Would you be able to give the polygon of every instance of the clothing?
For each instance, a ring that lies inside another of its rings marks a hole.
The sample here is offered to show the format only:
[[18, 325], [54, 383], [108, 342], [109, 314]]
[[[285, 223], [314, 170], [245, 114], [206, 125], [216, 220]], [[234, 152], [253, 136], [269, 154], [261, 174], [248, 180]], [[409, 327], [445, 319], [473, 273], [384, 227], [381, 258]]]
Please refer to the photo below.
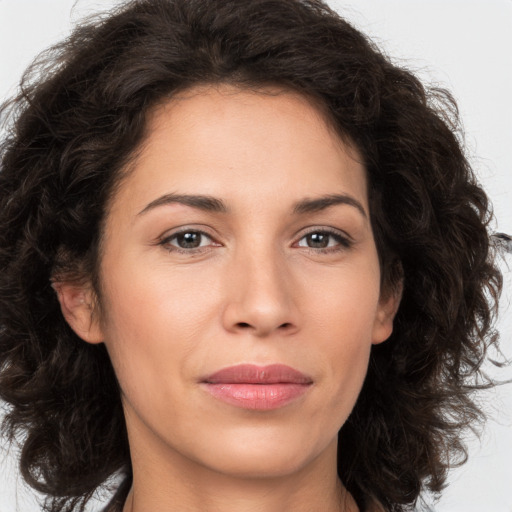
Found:
[[131, 487], [132, 482], [131, 478], [125, 478], [122, 482], [110, 501], [107, 505], [101, 512], [122, 512], [126, 499]]

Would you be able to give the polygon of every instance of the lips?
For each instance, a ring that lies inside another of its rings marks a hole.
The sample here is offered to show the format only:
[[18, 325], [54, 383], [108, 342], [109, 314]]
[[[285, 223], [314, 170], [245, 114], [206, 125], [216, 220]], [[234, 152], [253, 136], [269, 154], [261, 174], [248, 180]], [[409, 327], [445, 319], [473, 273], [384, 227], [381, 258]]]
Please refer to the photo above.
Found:
[[264, 366], [245, 364], [225, 368], [205, 378], [202, 382], [202, 387], [214, 397], [231, 405], [245, 409], [260, 410], [270, 410], [279, 408], [289, 404], [305, 394], [313, 383], [312, 379], [306, 375], [288, 366], [279, 364]]

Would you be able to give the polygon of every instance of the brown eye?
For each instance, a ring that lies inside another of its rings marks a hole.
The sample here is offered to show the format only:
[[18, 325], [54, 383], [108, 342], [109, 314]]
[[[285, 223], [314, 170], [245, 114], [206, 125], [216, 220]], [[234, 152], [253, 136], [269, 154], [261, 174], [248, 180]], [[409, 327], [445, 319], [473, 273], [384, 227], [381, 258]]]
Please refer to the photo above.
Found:
[[330, 234], [322, 233], [311, 233], [306, 236], [306, 242], [308, 247], [315, 248], [324, 248], [328, 247], [331, 236]]
[[351, 244], [347, 238], [337, 233], [326, 231], [315, 231], [309, 233], [302, 237], [297, 245], [300, 247], [306, 247], [312, 249], [325, 249], [348, 248]]
[[194, 230], [188, 230], [186, 231], [178, 232], [162, 240], [160, 243], [170, 249], [185, 250], [191, 250], [203, 248], [213, 244], [213, 241], [210, 236], [203, 232]]
[[175, 236], [176, 245], [181, 248], [195, 248], [200, 247], [203, 236], [201, 233], [195, 232], [187, 232], [185, 233], [181, 233]]

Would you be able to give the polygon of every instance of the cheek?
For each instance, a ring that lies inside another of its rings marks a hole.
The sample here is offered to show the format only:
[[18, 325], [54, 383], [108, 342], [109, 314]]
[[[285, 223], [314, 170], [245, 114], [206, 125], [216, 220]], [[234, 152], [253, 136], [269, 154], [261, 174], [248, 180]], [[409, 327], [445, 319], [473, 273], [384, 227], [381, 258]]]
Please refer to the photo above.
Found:
[[189, 367], [188, 362], [194, 354], [196, 358], [201, 341], [208, 337], [208, 330], [219, 323], [215, 317], [219, 310], [217, 306], [218, 288], [204, 272], [191, 277], [190, 272], [150, 264], [150, 270], [138, 271], [141, 265], [136, 265], [128, 258], [117, 260], [115, 265], [105, 260], [104, 272], [107, 277], [104, 281], [105, 297], [103, 331], [106, 345], [121, 384], [123, 380], [130, 381], [135, 375], [138, 382], [154, 382], [158, 375], [182, 375]]
[[331, 279], [322, 294], [317, 294], [310, 303], [313, 314], [311, 327], [316, 334], [317, 350], [325, 355], [324, 361], [328, 368], [326, 372], [330, 377], [334, 400], [340, 396], [346, 397], [354, 403], [363, 383], [367, 370], [379, 300], [379, 290], [378, 267], [369, 266], [364, 273], [359, 269], [349, 269], [340, 280]]
[[203, 304], [210, 300], [210, 283], [204, 281], [203, 276], [192, 275], [179, 269], [167, 268], [163, 265], [148, 265], [148, 270], [137, 270], [142, 266], [129, 260], [119, 262], [114, 269], [108, 272], [105, 287], [108, 300], [106, 315], [107, 324], [118, 332], [123, 330], [132, 337], [138, 334], [141, 340], [147, 339], [147, 332], [162, 330], [162, 335], [170, 335], [173, 326], [178, 330], [186, 326], [193, 328], [197, 321], [197, 315], [204, 310]]
[[331, 332], [322, 337], [325, 341], [321, 350], [328, 356], [329, 372], [331, 379], [332, 386], [339, 391], [343, 391], [343, 396], [354, 397], [358, 394], [366, 374], [371, 347], [372, 332], [371, 325], [372, 317], [366, 314], [359, 309], [346, 307], [340, 315], [339, 311], [337, 317], [331, 324]]
[[324, 275], [321, 283], [317, 282], [317, 287], [311, 283], [305, 290], [310, 297], [308, 303], [309, 315], [319, 331], [319, 339], [329, 340], [333, 344], [335, 339], [339, 342], [334, 344], [341, 350], [348, 349], [352, 345], [358, 346], [371, 343], [373, 326], [375, 321], [379, 302], [379, 273], [378, 266], [369, 261], [364, 265], [348, 265], [337, 271]]

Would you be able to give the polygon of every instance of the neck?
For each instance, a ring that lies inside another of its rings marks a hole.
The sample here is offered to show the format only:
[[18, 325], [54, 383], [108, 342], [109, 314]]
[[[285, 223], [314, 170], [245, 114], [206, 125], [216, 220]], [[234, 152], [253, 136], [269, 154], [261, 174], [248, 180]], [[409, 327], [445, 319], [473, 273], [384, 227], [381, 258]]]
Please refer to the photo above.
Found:
[[309, 489], [308, 495], [303, 500], [300, 492], [291, 492], [288, 486], [279, 487], [274, 481], [272, 486], [261, 482], [257, 484], [245, 482], [239, 482], [234, 486], [219, 488], [214, 491], [204, 489], [191, 495], [176, 486], [169, 485], [165, 490], [159, 489], [151, 490], [146, 487], [142, 488], [135, 482], [127, 498], [123, 512], [144, 512], [156, 510], [171, 512], [187, 510], [187, 512], [203, 512], [207, 510], [214, 510], [218, 512], [281, 512], [285, 511], [304, 512], [309, 512], [321, 506], [322, 512], [358, 512], [358, 508], [353, 499], [340, 482], [333, 490], [327, 493], [319, 493]]
[[288, 474], [252, 477], [228, 474], [217, 472], [188, 460], [184, 461], [168, 453], [165, 461], [155, 460], [154, 455], [150, 458], [143, 455], [150, 453], [147, 449], [140, 451], [132, 449], [133, 484], [122, 512], [150, 512], [157, 510], [164, 512], [202, 512], [206, 511], [225, 512], [308, 512], [320, 509], [324, 512], [358, 512], [358, 507], [337, 476], [336, 461], [336, 441], [332, 446], [308, 465]]

